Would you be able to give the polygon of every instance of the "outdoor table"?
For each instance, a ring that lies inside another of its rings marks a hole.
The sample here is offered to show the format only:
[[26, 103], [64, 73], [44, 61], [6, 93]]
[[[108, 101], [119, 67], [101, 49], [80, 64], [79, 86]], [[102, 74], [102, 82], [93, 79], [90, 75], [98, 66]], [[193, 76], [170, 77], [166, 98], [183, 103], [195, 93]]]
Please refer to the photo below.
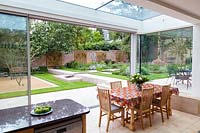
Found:
[[[128, 123], [126, 123], [126, 126], [131, 130], [135, 130], [134, 119], [134, 106], [140, 102], [142, 92], [137, 89], [135, 84], [133, 84], [129, 87], [119, 88], [112, 89], [110, 94], [112, 99], [113, 100], [118, 103], [122, 106], [124, 106], [131, 110], [130, 124]], [[162, 90], [162, 86], [160, 85], [153, 84], [147, 83], [142, 85], [142, 89], [154, 88], [154, 96], [157, 97], [161, 96]], [[171, 102], [171, 95], [174, 94], [178, 95], [179, 93], [179, 92], [178, 88], [175, 88], [171, 87], [170, 90], [170, 94], [168, 102], [169, 111], [170, 115], [172, 115]]]
[[190, 77], [192, 77], [192, 71], [188, 69], [182, 69], [184, 70], [179, 70], [177, 73], [175, 78], [180, 80], [180, 82], [181, 80], [183, 85], [185, 80], [187, 81], [187, 89], [189, 87], [189, 83], [191, 86], [191, 81]]

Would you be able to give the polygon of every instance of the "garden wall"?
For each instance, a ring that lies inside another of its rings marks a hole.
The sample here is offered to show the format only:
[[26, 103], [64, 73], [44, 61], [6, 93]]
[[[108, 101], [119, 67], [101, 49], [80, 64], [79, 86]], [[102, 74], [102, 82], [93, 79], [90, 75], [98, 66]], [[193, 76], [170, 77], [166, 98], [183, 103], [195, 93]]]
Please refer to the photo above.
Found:
[[128, 61], [128, 57], [126, 53], [124, 51], [118, 50], [101, 51], [85, 50], [77, 50], [75, 51], [74, 52], [74, 60], [80, 63], [86, 64], [88, 63], [95, 62], [99, 62], [107, 60], [110, 60], [116, 62], [126, 62]]
[[116, 62], [126, 62], [128, 61], [128, 57], [126, 53], [124, 51], [118, 50], [101, 51], [85, 50], [75, 50], [74, 52], [67, 54], [61, 53], [63, 54], [53, 53], [45, 55], [44, 54], [41, 58], [35, 59], [34, 60], [32, 63], [32, 67], [47, 66], [48, 64], [48, 67], [61, 66], [66, 64], [67, 63], [74, 61], [76, 61], [80, 63], [85, 64], [93, 62], [99, 62], [107, 60], [110, 60]]

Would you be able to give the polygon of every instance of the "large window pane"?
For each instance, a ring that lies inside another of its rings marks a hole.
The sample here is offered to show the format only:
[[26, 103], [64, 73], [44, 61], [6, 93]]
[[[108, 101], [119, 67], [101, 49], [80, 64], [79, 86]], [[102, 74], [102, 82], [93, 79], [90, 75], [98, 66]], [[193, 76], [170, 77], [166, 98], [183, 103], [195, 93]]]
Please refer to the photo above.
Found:
[[[1, 19], [0, 26], [0, 100], [1, 98], [0, 107], [3, 108], [7, 108], [20, 105], [24, 105], [27, 104], [27, 55], [26, 26], [26, 17], [17, 16], [5, 14], [0, 14], [0, 21]], [[4, 104], [3, 99], [8, 101], [9, 105]], [[15, 98], [9, 99], [7, 98], [16, 97], [20, 97], [18, 96], [23, 96], [25, 97]]]
[[171, 86], [176, 86], [182, 90], [188, 90], [192, 83], [191, 79], [192, 59], [192, 28], [190, 27], [188, 28], [178, 29], [172, 30], [153, 33], [142, 35], [141, 40], [141, 46], [142, 64], [141, 71], [142, 69], [142, 74], [149, 75], [151, 79], [158, 79], [160, 83], [170, 83], [173, 85]]

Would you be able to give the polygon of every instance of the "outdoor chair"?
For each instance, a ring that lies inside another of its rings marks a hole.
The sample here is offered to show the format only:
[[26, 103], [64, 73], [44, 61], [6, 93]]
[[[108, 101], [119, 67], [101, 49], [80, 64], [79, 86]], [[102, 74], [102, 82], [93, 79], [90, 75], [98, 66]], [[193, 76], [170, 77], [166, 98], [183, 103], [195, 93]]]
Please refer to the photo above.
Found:
[[175, 74], [176, 84], [179, 82], [182, 82], [183, 85], [185, 80], [187, 83], [186, 84], [188, 89], [189, 85], [191, 86], [191, 78], [190, 80], [191, 74], [191, 70], [179, 70], [179, 72], [177, 74], [176, 76]]
[[127, 79], [127, 86], [130, 87], [131, 87], [131, 83], [132, 84], [129, 79], [128, 81]]
[[117, 88], [122, 88], [122, 82], [120, 81], [116, 81], [114, 82], [110, 82], [111, 90]]
[[[99, 128], [101, 125], [101, 120], [102, 116], [107, 115], [107, 120], [108, 118], [107, 123], [106, 132], [108, 132], [108, 131], [110, 120], [114, 120], [118, 118], [121, 118], [122, 124], [124, 127], [124, 108], [111, 103], [110, 97], [109, 90], [96, 88], [98, 89], [98, 93], [100, 106], [99, 124]], [[121, 115], [117, 116], [113, 115], [116, 113], [121, 113]], [[105, 114], [102, 113], [104, 112]]]
[[152, 108], [153, 113], [155, 111], [159, 111], [161, 114], [162, 122], [164, 122], [163, 112], [166, 112], [167, 116], [167, 119], [169, 119], [169, 113], [168, 102], [170, 90], [170, 85], [165, 85], [167, 86], [163, 86], [162, 89], [162, 93], [160, 98], [157, 98], [153, 99], [152, 106], [153, 104], [153, 110]]
[[152, 126], [151, 115], [151, 107], [153, 98], [154, 88], [150, 88], [148, 89], [144, 89], [142, 90], [142, 94], [140, 103], [135, 106], [134, 108], [135, 112], [136, 110], [137, 118], [140, 118], [142, 128], [144, 131], [143, 119], [143, 115], [145, 115], [149, 117], [150, 126]]

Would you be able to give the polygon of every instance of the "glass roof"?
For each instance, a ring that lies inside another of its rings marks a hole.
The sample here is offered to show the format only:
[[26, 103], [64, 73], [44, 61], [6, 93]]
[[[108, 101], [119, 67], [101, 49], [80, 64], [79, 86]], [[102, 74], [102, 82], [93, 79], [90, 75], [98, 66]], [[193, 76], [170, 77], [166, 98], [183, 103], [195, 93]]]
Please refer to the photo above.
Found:
[[139, 20], [143, 20], [151, 18], [157, 16], [161, 15], [160, 14], [151, 10], [146, 9], [140, 6], [127, 3], [120, 0], [115, 0], [111, 2], [99, 9], [99, 10], [111, 13], [118, 15], [119, 15], [130, 18]]
[[109, 13], [126, 17], [138, 20], [145, 20], [154, 17], [159, 16], [160, 14], [151, 10], [144, 8], [140, 6], [124, 2], [125, 1], [119, 0], [58, 0], [61, 1], [86, 7], [91, 8], [97, 10], [103, 11]]
[[81, 6], [88, 7], [89, 8], [96, 9], [101, 6], [105, 4], [111, 0], [59, 0], [61, 1], [74, 4]]

